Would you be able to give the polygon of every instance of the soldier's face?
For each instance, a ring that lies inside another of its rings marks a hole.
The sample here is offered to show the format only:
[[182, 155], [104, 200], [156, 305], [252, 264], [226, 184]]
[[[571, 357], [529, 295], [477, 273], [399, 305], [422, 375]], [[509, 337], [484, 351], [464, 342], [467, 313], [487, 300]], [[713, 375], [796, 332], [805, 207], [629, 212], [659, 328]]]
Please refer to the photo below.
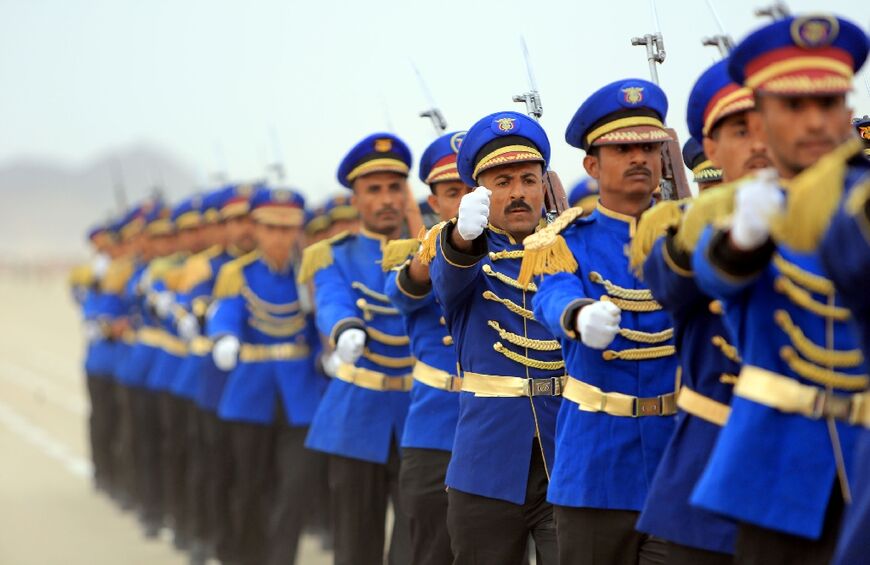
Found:
[[353, 186], [352, 204], [357, 208], [363, 226], [370, 231], [385, 235], [392, 235], [400, 230], [403, 222], [407, 196], [407, 180], [402, 174], [384, 172], [365, 175], [355, 180]]
[[239, 216], [228, 218], [225, 223], [226, 236], [228, 244], [244, 252], [251, 252], [256, 246], [256, 241], [254, 237], [254, 226], [250, 216], [246, 215]]
[[153, 257], [162, 257], [171, 254], [174, 250], [174, 236], [170, 235], [155, 235], [150, 237], [150, 241]]
[[282, 263], [289, 259], [299, 237], [301, 232], [301, 228], [295, 227], [256, 223], [255, 226], [255, 233], [258, 249], [268, 258], [275, 262]]
[[748, 125], [749, 115], [756, 112], [752, 110], [745, 112], [741, 112], [726, 117], [717, 124], [709, 137], [704, 137], [703, 144], [705, 153], [712, 163], [723, 171], [723, 182], [730, 182], [738, 179], [756, 170], [772, 167], [772, 163], [767, 153], [767, 148], [758, 133], [751, 131]]
[[478, 183], [491, 191], [489, 222], [494, 226], [508, 232], [518, 241], [534, 232], [540, 221], [544, 202], [544, 193], [543, 170], [540, 162], [530, 162], [502, 166], [483, 171], [478, 178]]
[[196, 253], [203, 250], [206, 246], [206, 243], [203, 236], [203, 230], [200, 226], [195, 228], [183, 229], [178, 232], [179, 244], [181, 250]]
[[587, 173], [598, 181], [602, 205], [610, 209], [618, 208], [611, 203], [615, 200], [628, 200], [634, 202], [649, 202], [659, 185], [662, 168], [661, 144], [654, 143], [634, 144], [604, 145], [598, 147], [597, 154], [587, 154], [583, 163]]
[[750, 115], [748, 119], [750, 130], [767, 146], [770, 158], [782, 177], [791, 178], [815, 163], [820, 158], [848, 139], [851, 133], [850, 112], [844, 95], [787, 97], [762, 94], [756, 97], [756, 115]]
[[459, 180], [436, 182], [432, 189], [434, 193], [429, 195], [428, 201], [433, 210], [437, 213], [442, 221], [448, 220], [457, 216], [459, 206], [461, 199], [465, 194], [469, 193], [472, 189]]

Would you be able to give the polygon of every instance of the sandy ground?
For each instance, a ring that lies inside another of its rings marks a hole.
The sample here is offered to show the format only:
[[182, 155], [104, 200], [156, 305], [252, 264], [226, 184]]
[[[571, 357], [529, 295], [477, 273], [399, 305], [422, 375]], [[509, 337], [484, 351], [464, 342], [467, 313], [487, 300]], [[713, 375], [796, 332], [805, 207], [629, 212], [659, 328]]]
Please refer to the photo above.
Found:
[[[139, 565], [185, 564], [186, 556], [175, 551], [166, 539], [149, 541], [143, 538], [134, 517], [119, 510], [105, 497], [96, 493], [91, 486], [86, 420], [89, 407], [85, 383], [80, 369], [83, 348], [77, 309], [68, 293], [63, 277], [37, 278], [14, 277], [4, 273], [0, 280], [0, 449], [0, 565]], [[330, 561], [313, 539], [304, 539], [299, 565], [324, 565]]]

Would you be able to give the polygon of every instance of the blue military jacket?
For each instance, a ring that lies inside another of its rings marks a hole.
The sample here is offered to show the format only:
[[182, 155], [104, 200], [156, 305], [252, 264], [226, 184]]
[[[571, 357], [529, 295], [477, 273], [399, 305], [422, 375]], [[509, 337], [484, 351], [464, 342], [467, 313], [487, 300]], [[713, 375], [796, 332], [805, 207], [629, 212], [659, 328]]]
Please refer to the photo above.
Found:
[[[689, 256], [674, 247], [672, 235], [657, 240], [643, 267], [644, 279], [656, 299], [672, 317], [683, 385], [704, 396], [726, 405], [730, 404], [734, 383], [740, 367], [736, 353], [726, 340], [730, 338], [722, 317], [721, 305], [700, 291], [692, 273]], [[689, 501], [692, 491], [707, 463], [721, 428], [716, 424], [681, 410], [677, 416], [676, 427], [651, 485], [646, 504], [637, 524], [636, 529], [682, 545], [723, 553], [733, 553], [736, 534], [736, 524], [708, 511], [690, 505]]]
[[[449, 242], [454, 223], [447, 223], [439, 234], [430, 273], [436, 298], [443, 307], [448, 329], [456, 344], [459, 366], [464, 376], [473, 373], [498, 377], [539, 378], [557, 378], [564, 375], [564, 365], [558, 343], [549, 331], [536, 320], [530, 308], [535, 288], [523, 289], [517, 281], [524, 248], [503, 231], [490, 225], [476, 241], [472, 254], [460, 253]], [[460, 395], [459, 417], [453, 449], [446, 480], [448, 487], [464, 492], [520, 504], [524, 504], [534, 438], [539, 437], [546, 467], [551, 470], [553, 461], [555, 420], [562, 399], [552, 396], [518, 397], [487, 397], [464, 391]]]
[[[399, 312], [384, 293], [386, 276], [380, 265], [385, 239], [363, 229], [359, 235], [342, 234], [313, 246], [306, 251], [306, 256], [319, 263], [313, 273], [317, 329], [334, 344], [341, 332], [350, 328], [364, 329], [367, 334], [365, 351], [356, 363], [356, 367], [392, 376], [410, 375], [414, 362], [410, 354], [403, 320]], [[306, 446], [317, 451], [378, 463], [387, 463], [391, 445], [398, 446], [402, 436], [410, 400], [408, 392], [372, 390], [335, 378], [330, 383], [318, 410], [306, 441]]]
[[294, 270], [290, 267], [282, 271], [275, 270], [258, 253], [254, 252], [226, 264], [221, 270], [215, 285], [215, 306], [207, 324], [209, 338], [215, 341], [226, 335], [236, 336], [242, 344], [239, 363], [229, 375], [220, 403], [218, 412], [220, 419], [262, 424], [273, 423], [277, 414], [278, 402], [282, 402], [288, 422], [293, 427], [307, 426], [311, 421], [323, 391], [322, 381], [316, 377], [310, 363], [311, 343], [308, 322], [299, 302]]
[[[107, 331], [108, 325], [119, 318], [126, 317], [124, 294], [125, 285], [134, 272], [134, 261], [128, 258], [120, 258], [112, 262], [98, 287], [91, 290], [83, 306], [85, 320], [101, 324]], [[85, 361], [85, 369], [88, 376], [103, 377], [116, 377], [120, 342], [109, 336], [105, 336], [89, 344]]]
[[[833, 218], [829, 229], [821, 244], [820, 253], [827, 271], [846, 304], [853, 313], [865, 358], [870, 360], [870, 294], [866, 286], [870, 268], [870, 223], [868, 213], [870, 206], [870, 184], [864, 184], [863, 189], [855, 188], [848, 197]], [[870, 554], [870, 454], [870, 427], [860, 431], [854, 456], [854, 464], [849, 473], [855, 483], [852, 492], [853, 502], [846, 510], [841, 528], [840, 538], [833, 562], [838, 565], [849, 565], [866, 560]]]
[[127, 284], [125, 295], [132, 311], [136, 312], [134, 328], [137, 333], [136, 339], [125, 357], [119, 362], [118, 373], [119, 380], [127, 386], [139, 388], [145, 387], [148, 375], [158, 351], [156, 344], [144, 338], [145, 333], [150, 332], [153, 336], [160, 323], [151, 309], [146, 306], [145, 299], [145, 286], [150, 286], [148, 274], [150, 263], [139, 266]]
[[[824, 272], [819, 252], [799, 253], [782, 244], [769, 244], [741, 258], [729, 255], [728, 232], [707, 227], [694, 253], [693, 263], [700, 288], [721, 301], [745, 367], [756, 367], [793, 379], [803, 384], [851, 393], [867, 389], [867, 370], [855, 337], [848, 324], [850, 313]], [[696, 488], [691, 502], [739, 521], [812, 539], [819, 539], [828, 503], [836, 479], [835, 456], [826, 420], [786, 413], [735, 394], [728, 423], [722, 430], [708, 466]], [[858, 429], [842, 422], [835, 423], [847, 470], [851, 464]], [[854, 173], [846, 176], [847, 187], [856, 181]]]
[[[176, 377], [183, 361], [187, 354], [186, 346], [177, 333], [171, 313], [164, 319], [159, 319], [159, 329], [162, 330], [163, 337], [147, 377], [147, 386], [151, 391], [170, 392], [172, 384]], [[170, 292], [176, 295], [181, 276], [183, 265], [189, 255], [185, 253], [179, 252], [167, 258], [163, 265], [164, 271], [154, 277], [151, 283], [151, 288], [154, 293]]]
[[[389, 273], [386, 283], [385, 293], [404, 316], [406, 330], [410, 339], [411, 351], [418, 362], [456, 377], [456, 349], [451, 336], [447, 333], [445, 319], [429, 284], [422, 288], [407, 277], [407, 268], [402, 268]], [[411, 400], [401, 444], [402, 447], [433, 449], [448, 451], [452, 450], [459, 410], [459, 395], [455, 392], [438, 389], [416, 380], [410, 392]]]
[[[626, 251], [635, 230], [635, 219], [607, 210], [600, 205], [588, 217], [576, 219], [561, 234], [579, 266], [575, 272], [545, 275], [533, 302], [536, 317], [560, 339], [569, 376], [607, 392], [642, 397], [653, 397], [674, 391], [676, 368], [671, 321], [642, 282], [629, 271]], [[556, 435], [556, 457], [548, 493], [548, 501], [561, 506], [632, 510], [642, 509], [652, 479], [674, 426], [674, 418], [666, 416], [631, 418], [581, 410], [578, 404], [565, 399], [559, 414]], [[586, 302], [608, 299], [622, 309], [620, 332], [605, 351], [591, 349], [581, 343], [571, 328], [573, 313]], [[644, 360], [632, 360], [634, 354], [642, 352]]]

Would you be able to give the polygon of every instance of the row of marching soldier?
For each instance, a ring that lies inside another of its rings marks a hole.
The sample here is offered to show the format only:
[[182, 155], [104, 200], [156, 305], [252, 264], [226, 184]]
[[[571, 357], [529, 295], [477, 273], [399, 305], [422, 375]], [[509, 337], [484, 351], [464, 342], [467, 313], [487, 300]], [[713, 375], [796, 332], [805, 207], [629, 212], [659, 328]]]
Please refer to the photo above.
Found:
[[697, 79], [689, 96], [684, 160], [700, 190], [695, 198], [658, 201], [666, 145], [676, 141], [666, 122], [669, 101], [659, 85], [626, 77], [596, 89], [580, 104], [564, 133], [589, 176], [570, 193], [571, 207], [548, 219], [550, 138], [537, 120], [509, 110], [486, 115], [465, 131], [445, 133], [424, 150], [418, 176], [431, 189], [427, 203], [441, 221], [425, 228], [410, 189], [411, 149], [393, 133], [374, 133], [354, 145], [339, 163], [337, 178], [351, 193], [310, 214], [299, 192], [261, 185], [231, 185], [168, 207], [153, 198], [89, 235], [99, 258], [76, 275], [89, 340], [87, 366], [96, 485], [138, 514], [149, 537], [168, 527], [194, 562], [293, 563], [302, 532], [317, 533], [338, 564], [518, 564], [537, 564], [870, 563], [870, 413], [866, 277], [870, 275], [870, 118], [853, 120], [845, 97], [868, 54], [868, 35], [847, 19], [823, 14], [788, 16], [754, 31]]

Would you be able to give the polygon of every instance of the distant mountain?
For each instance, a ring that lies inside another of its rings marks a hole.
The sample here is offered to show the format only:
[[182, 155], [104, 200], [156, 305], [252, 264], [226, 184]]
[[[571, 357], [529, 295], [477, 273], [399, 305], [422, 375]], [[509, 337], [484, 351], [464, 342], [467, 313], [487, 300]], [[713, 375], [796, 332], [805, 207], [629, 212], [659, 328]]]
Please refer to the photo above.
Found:
[[123, 185], [127, 203], [131, 204], [147, 196], [158, 184], [170, 200], [188, 193], [195, 187], [195, 175], [191, 167], [162, 149], [142, 143], [113, 150], [80, 167], [71, 167], [44, 158], [26, 158], [0, 164], [0, 261], [21, 260], [29, 261], [64, 260], [86, 256], [87, 248], [84, 238], [89, 226], [117, 212], [120, 191], [115, 188]]

